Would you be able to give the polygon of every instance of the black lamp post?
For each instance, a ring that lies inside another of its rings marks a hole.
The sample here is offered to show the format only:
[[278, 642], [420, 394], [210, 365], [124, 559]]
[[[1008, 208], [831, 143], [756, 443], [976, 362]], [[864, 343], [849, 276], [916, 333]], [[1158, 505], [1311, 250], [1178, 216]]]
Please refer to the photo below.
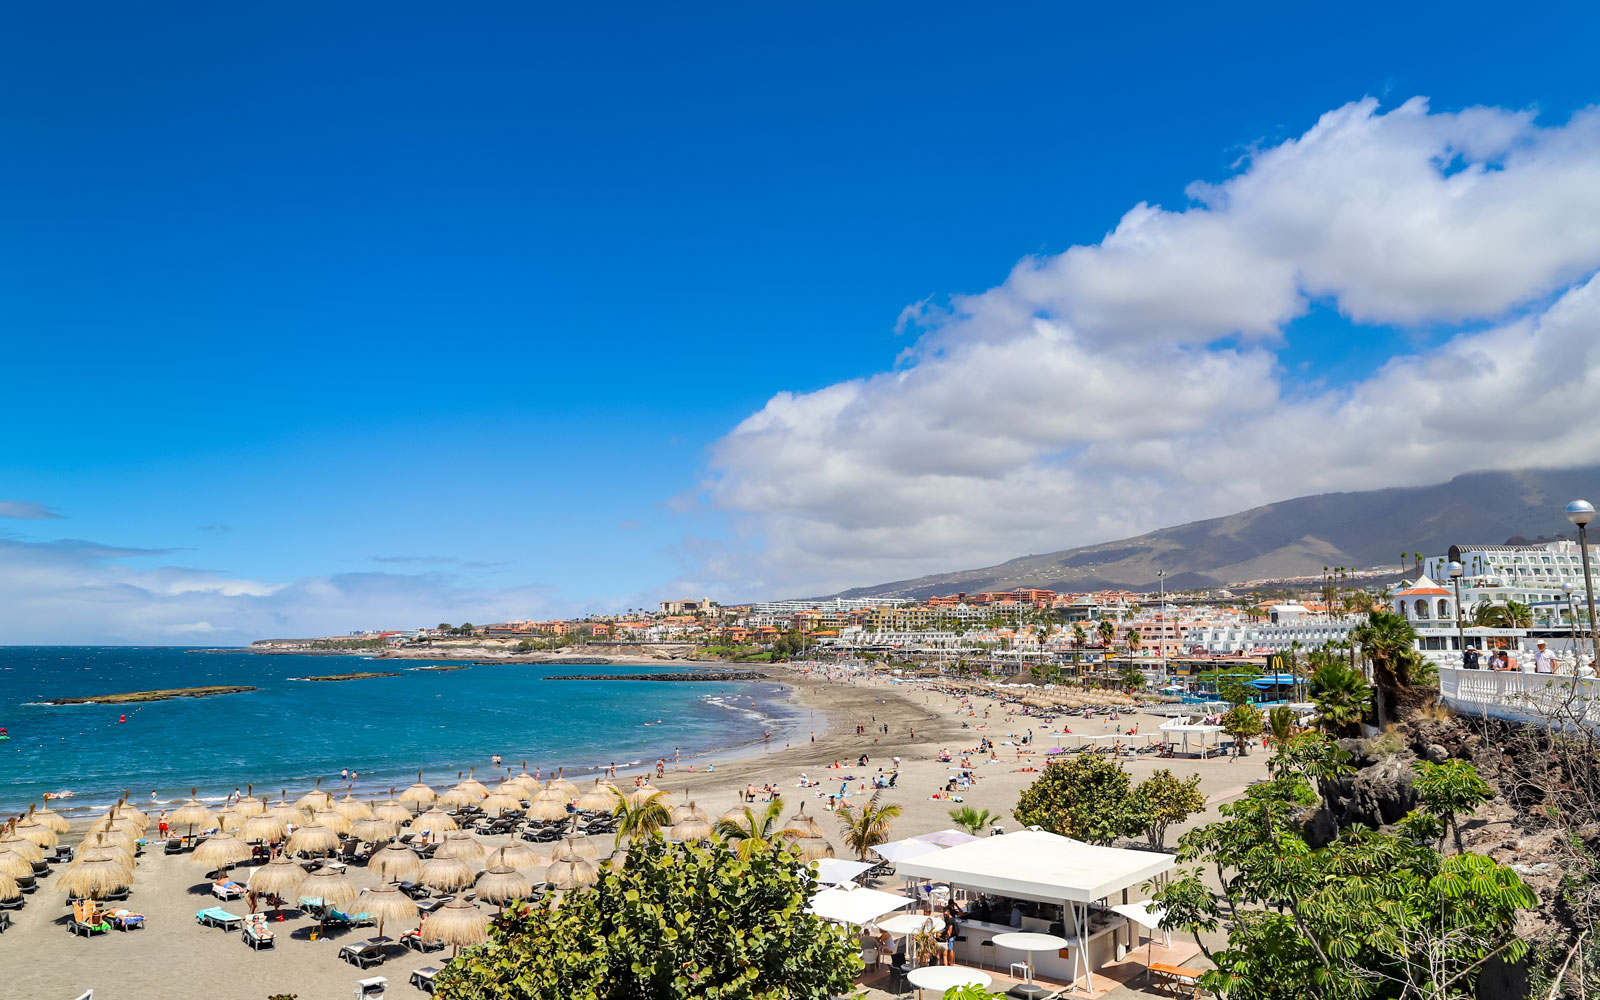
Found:
[[1458, 628], [1458, 650], [1462, 665], [1465, 665], [1465, 652], [1464, 631], [1462, 615], [1460, 581], [1464, 571], [1462, 564], [1457, 561], [1449, 561], [1447, 569], [1454, 586], [1456, 623]]

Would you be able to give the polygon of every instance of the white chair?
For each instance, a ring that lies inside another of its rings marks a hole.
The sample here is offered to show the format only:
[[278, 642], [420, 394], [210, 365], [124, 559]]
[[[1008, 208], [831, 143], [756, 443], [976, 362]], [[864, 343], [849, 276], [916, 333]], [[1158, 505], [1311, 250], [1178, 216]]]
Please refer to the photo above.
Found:
[[[1031, 978], [1031, 970], [1026, 961], [1010, 963], [1008, 975], [1012, 978], [1021, 981], [1025, 981]], [[1021, 973], [1019, 976], [1019, 969]]]

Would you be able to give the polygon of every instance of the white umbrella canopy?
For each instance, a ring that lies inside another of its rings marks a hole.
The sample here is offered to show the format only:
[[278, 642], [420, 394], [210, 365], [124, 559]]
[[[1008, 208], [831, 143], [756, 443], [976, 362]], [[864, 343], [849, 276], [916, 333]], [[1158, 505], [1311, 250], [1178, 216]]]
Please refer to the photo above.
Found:
[[420, 806], [430, 805], [436, 801], [438, 797], [437, 793], [430, 787], [422, 782], [422, 773], [418, 772], [418, 782], [410, 786], [401, 793], [398, 800], [402, 804], [410, 804]]
[[418, 912], [416, 903], [395, 885], [388, 884], [362, 890], [355, 904], [361, 911], [368, 914], [378, 922], [379, 938], [383, 933], [384, 925], [389, 921], [407, 922], [416, 919]]
[[371, 807], [367, 803], [357, 799], [356, 800], [348, 789], [346, 796], [334, 804], [333, 808], [348, 820], [353, 821], [367, 819], [373, 817], [374, 813]]
[[415, 882], [421, 873], [422, 863], [417, 854], [404, 844], [392, 843], [374, 853], [368, 863], [368, 869], [385, 881], [398, 882], [402, 881]]
[[436, 853], [458, 858], [475, 868], [483, 864], [486, 854], [485, 848], [467, 831], [453, 831], [446, 834], [443, 843]]
[[444, 891], [452, 891], [464, 887], [473, 883], [475, 876], [473, 868], [466, 862], [458, 858], [450, 857], [442, 857], [437, 854], [423, 862], [418, 881], [427, 886]]
[[413, 819], [410, 825], [411, 831], [426, 833], [433, 839], [437, 839], [445, 833], [459, 829], [459, 825], [455, 819], [436, 806]]
[[249, 844], [227, 832], [221, 832], [209, 836], [196, 847], [190, 857], [191, 862], [201, 864], [207, 871], [221, 869], [249, 860], [252, 856], [252, 849]]
[[290, 834], [285, 846], [285, 852], [292, 855], [302, 853], [317, 855], [329, 853], [337, 849], [339, 845], [339, 838], [333, 831], [320, 824], [309, 823], [300, 827]]
[[486, 942], [489, 917], [464, 897], [459, 897], [438, 909], [421, 925], [421, 936], [424, 943], [439, 943], [448, 944], [458, 951], [460, 947], [472, 947]]

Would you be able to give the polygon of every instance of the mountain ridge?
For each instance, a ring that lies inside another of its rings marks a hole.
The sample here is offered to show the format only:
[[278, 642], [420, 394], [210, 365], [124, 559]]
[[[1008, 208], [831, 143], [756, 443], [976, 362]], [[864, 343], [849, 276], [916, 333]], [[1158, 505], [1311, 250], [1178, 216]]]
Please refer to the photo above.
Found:
[[1317, 575], [1326, 565], [1363, 569], [1399, 564], [1399, 552], [1440, 555], [1452, 544], [1499, 544], [1509, 538], [1555, 537], [1572, 530], [1562, 511], [1567, 500], [1600, 492], [1600, 465], [1570, 468], [1466, 472], [1440, 484], [1309, 495], [1263, 505], [1237, 513], [1159, 529], [1137, 536], [1013, 559], [990, 566], [849, 589], [825, 598], [924, 598], [941, 594], [993, 592], [1028, 587], [1072, 592], [1105, 589], [1151, 590], [1158, 586], [1157, 570], [1165, 570], [1168, 590], [1218, 588], [1243, 581]]

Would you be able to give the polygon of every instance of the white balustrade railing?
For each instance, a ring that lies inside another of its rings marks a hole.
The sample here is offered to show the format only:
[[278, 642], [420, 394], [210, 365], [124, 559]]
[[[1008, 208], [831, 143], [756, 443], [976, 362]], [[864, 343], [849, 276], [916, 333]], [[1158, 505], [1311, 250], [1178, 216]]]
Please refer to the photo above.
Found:
[[1552, 722], [1557, 725], [1579, 725], [1600, 726], [1600, 679], [1576, 677], [1570, 674], [1543, 674], [1519, 671], [1470, 670], [1457, 667], [1439, 667], [1441, 697], [1453, 710], [1466, 715], [1487, 715], [1495, 718], [1528, 722]]

